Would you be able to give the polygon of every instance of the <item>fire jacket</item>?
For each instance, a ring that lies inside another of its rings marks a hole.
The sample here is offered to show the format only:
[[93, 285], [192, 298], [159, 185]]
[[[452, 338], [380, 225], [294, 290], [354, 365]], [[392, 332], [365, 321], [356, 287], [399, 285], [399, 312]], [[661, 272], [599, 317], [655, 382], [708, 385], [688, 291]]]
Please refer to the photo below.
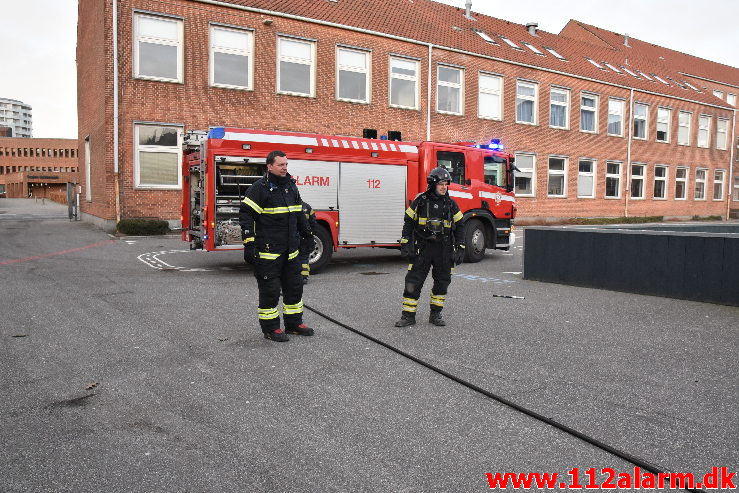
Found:
[[280, 177], [267, 173], [250, 186], [244, 199], [240, 205], [239, 220], [242, 230], [242, 238], [245, 245], [254, 241], [257, 255], [260, 259], [272, 260], [285, 252], [296, 255], [299, 249], [301, 238], [310, 237], [312, 233], [308, 222], [302, 211], [302, 201], [295, 182], [288, 173], [286, 177]]
[[401, 244], [413, 240], [417, 245], [429, 241], [443, 241], [448, 242], [456, 246], [464, 244], [464, 228], [460, 222], [463, 216], [457, 203], [447, 195], [438, 196], [432, 189], [420, 194], [414, 199], [404, 215]]

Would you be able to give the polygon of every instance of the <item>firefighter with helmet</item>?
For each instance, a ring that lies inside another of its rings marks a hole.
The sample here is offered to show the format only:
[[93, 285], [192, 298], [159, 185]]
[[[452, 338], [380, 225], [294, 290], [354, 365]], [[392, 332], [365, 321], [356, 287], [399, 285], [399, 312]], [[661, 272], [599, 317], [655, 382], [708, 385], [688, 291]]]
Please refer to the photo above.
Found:
[[453, 267], [462, 263], [464, 256], [464, 228], [461, 222], [463, 216], [458, 205], [448, 194], [448, 187], [451, 182], [451, 174], [441, 166], [431, 171], [427, 178], [428, 189], [416, 197], [405, 212], [401, 243], [401, 253], [409, 262], [408, 272], [405, 277], [405, 289], [403, 293], [402, 316], [395, 324], [396, 328], [414, 325], [418, 302], [423, 285], [430, 269], [432, 271], [433, 285], [430, 298], [430, 311], [429, 322], [437, 326], [446, 326], [441, 314], [444, 305]]

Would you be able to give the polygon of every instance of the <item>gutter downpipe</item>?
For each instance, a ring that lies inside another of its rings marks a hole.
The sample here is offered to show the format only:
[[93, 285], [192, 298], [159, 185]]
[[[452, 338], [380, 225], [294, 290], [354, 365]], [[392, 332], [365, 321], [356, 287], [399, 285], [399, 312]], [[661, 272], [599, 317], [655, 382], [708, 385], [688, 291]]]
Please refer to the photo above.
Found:
[[115, 199], [116, 226], [121, 219], [120, 206], [120, 192], [118, 143], [119, 135], [119, 113], [118, 108], [119, 104], [118, 95], [118, 44], [117, 39], [118, 35], [117, 22], [118, 24], [117, 0], [112, 0], [113, 11], [112, 15], [113, 29], [113, 77], [114, 81], [113, 94], [113, 153], [114, 175]]
[[727, 188], [727, 199], [726, 220], [730, 220], [731, 203], [733, 198], [734, 186], [734, 179], [733, 172], [734, 164], [735, 142], [737, 110], [733, 110], [732, 133], [731, 132], [730, 150], [729, 173]]
[[427, 113], [426, 118], [427, 122], [426, 135], [426, 141], [431, 141], [431, 91], [432, 61], [432, 44], [428, 44], [428, 60], [427, 83]]
[[630, 98], [628, 126], [627, 161], [626, 179], [625, 196], [625, 217], [629, 217], [629, 196], [631, 191], [630, 187], [631, 169], [631, 153], [633, 126], [632, 120], [634, 99], [634, 91], [632, 87], [630, 91]]

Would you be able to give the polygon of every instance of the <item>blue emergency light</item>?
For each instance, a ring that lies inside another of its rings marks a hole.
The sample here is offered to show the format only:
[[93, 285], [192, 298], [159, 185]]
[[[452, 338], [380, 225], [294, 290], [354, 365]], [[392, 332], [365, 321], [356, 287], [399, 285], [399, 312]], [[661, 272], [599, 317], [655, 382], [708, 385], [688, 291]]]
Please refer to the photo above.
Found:
[[504, 149], [504, 145], [500, 143], [500, 139], [492, 139], [488, 142], [490, 143], [482, 144], [476, 144], [475, 147], [480, 148], [486, 148], [488, 149], [501, 151]]

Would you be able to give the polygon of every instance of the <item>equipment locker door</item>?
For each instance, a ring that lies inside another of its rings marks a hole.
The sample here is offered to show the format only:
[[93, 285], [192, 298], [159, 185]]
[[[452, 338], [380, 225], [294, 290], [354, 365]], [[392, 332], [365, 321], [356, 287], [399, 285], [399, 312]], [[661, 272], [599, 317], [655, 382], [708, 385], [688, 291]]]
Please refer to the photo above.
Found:
[[339, 173], [339, 162], [334, 162], [299, 160], [289, 160], [288, 171], [295, 180], [302, 199], [309, 204], [315, 210], [336, 210], [337, 204]]
[[357, 163], [340, 163], [339, 209], [339, 245], [382, 244], [390, 244], [397, 243], [401, 235], [403, 224], [403, 217], [406, 206], [406, 166]]

